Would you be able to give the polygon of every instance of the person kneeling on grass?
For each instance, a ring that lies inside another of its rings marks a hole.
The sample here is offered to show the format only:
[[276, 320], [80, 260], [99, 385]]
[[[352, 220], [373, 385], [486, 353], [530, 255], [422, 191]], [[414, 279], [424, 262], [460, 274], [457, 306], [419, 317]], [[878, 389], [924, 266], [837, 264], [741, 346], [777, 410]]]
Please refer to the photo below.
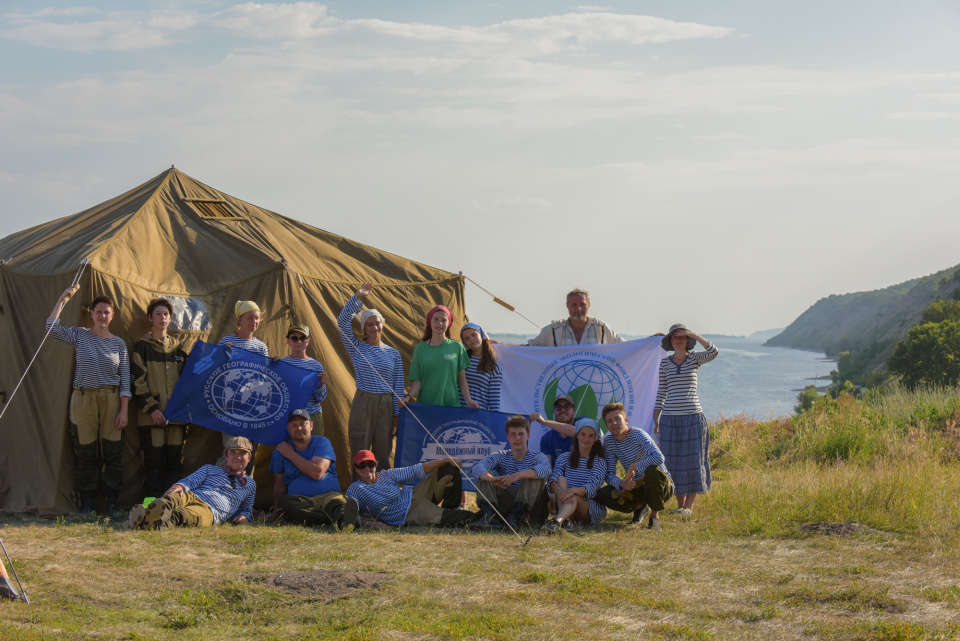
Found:
[[469, 523], [481, 514], [456, 508], [460, 505], [462, 486], [460, 469], [462, 464], [459, 458], [448, 457], [407, 467], [377, 471], [377, 459], [370, 450], [360, 450], [354, 457], [354, 468], [359, 480], [352, 483], [345, 494], [357, 500], [363, 514], [390, 526], [413, 525], [426, 526], [439, 525], [443, 527]]
[[509, 418], [505, 425], [506, 435], [511, 449], [493, 453], [472, 468], [472, 476], [477, 479], [477, 500], [484, 517], [474, 525], [483, 528], [503, 528], [501, 516], [505, 516], [507, 524], [515, 531], [524, 523], [536, 527], [542, 526], [547, 516], [548, 500], [545, 482], [551, 471], [549, 460], [543, 453], [528, 451], [530, 425], [525, 417], [517, 415]]
[[164, 529], [172, 527], [204, 527], [228, 521], [235, 524], [250, 522], [256, 489], [256, 482], [245, 474], [245, 469], [251, 460], [253, 447], [251, 441], [243, 437], [232, 437], [226, 442], [224, 455], [226, 462], [223, 467], [204, 465], [195, 472], [172, 486], [161, 498], [155, 500], [147, 507], [136, 505], [130, 511], [128, 524], [131, 528], [144, 529]]
[[336, 457], [332, 444], [326, 437], [312, 435], [313, 425], [310, 412], [306, 408], [292, 410], [287, 423], [289, 439], [279, 444], [273, 452], [269, 470], [275, 473], [272, 515], [281, 515], [289, 522], [310, 525], [335, 525], [342, 531], [356, 525], [360, 507], [356, 500], [341, 493], [335, 465]]
[[[672, 480], [664, 464], [664, 456], [649, 435], [641, 429], [628, 426], [623, 403], [610, 403], [603, 408], [602, 414], [608, 433], [601, 439], [606, 459], [607, 475], [606, 480], [608, 484], [597, 492], [597, 501], [609, 509], [619, 512], [633, 512], [632, 524], [640, 524], [646, 515], [650, 515], [648, 529], [660, 530], [659, 513], [673, 494]], [[617, 474], [617, 462], [623, 466], [626, 474], [622, 480]]]
[[589, 524], [602, 522], [608, 510], [596, 500], [596, 496], [604, 481], [607, 469], [603, 448], [598, 438], [600, 430], [596, 421], [585, 418], [577, 421], [577, 431], [571, 452], [562, 454], [558, 459], [550, 478], [550, 489], [556, 496], [557, 517], [543, 526], [543, 532], [547, 534], [573, 530], [573, 523]]

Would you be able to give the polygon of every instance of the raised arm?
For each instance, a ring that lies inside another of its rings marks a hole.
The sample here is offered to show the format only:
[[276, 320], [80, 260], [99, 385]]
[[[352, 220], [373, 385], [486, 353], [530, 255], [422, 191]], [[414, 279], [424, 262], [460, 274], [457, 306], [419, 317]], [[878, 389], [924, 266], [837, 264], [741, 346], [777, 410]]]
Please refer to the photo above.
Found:
[[529, 415], [529, 420], [532, 422], [538, 422], [552, 429], [565, 437], [571, 437], [576, 435], [576, 430], [575, 426], [546, 419], [540, 412]]

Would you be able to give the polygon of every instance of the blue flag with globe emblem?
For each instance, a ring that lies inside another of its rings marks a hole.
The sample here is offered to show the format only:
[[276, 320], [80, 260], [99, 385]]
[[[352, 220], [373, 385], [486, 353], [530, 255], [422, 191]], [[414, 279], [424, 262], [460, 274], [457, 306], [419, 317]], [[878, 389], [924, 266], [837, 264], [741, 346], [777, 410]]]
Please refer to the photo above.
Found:
[[287, 438], [287, 417], [293, 409], [305, 407], [311, 395], [319, 384], [317, 373], [238, 348], [198, 341], [191, 352], [164, 412], [168, 420], [195, 424], [235, 436], [243, 436], [261, 444], [276, 445]]
[[649, 433], [653, 430], [653, 414], [659, 382], [659, 364], [667, 354], [661, 347], [661, 337], [646, 338], [611, 344], [564, 347], [539, 347], [498, 344], [494, 347], [503, 371], [501, 391], [501, 409], [526, 415], [538, 412], [553, 420], [553, 403], [560, 394], [569, 394], [574, 400], [577, 417], [587, 416], [596, 419], [603, 429], [601, 413], [604, 405], [611, 402], [623, 402], [630, 426], [642, 428]]
[[[400, 410], [395, 458], [395, 467], [406, 467], [451, 456], [461, 459], [465, 473], [462, 479], [464, 491], [476, 491], [470, 472], [473, 466], [494, 452], [509, 449], [505, 432], [505, 424], [512, 414], [469, 408], [442, 407], [416, 404], [410, 404]], [[530, 448], [535, 450], [540, 438], [535, 441], [531, 439]]]

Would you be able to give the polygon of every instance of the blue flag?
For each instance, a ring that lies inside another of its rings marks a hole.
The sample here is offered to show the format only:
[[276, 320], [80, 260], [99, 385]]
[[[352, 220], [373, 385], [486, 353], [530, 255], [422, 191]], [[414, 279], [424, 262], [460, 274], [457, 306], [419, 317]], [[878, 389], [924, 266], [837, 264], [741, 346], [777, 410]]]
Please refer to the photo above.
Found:
[[239, 348], [198, 341], [192, 350], [163, 415], [169, 420], [195, 424], [235, 436], [243, 436], [262, 444], [277, 445], [288, 437], [287, 420], [290, 410], [305, 407], [311, 395], [320, 383], [316, 373]]
[[476, 491], [470, 471], [473, 466], [491, 454], [509, 448], [506, 437], [505, 424], [512, 414], [462, 407], [458, 408], [411, 404], [401, 409], [399, 418], [395, 462], [395, 467], [404, 467], [452, 456], [461, 459], [464, 471], [463, 483], [465, 491]]

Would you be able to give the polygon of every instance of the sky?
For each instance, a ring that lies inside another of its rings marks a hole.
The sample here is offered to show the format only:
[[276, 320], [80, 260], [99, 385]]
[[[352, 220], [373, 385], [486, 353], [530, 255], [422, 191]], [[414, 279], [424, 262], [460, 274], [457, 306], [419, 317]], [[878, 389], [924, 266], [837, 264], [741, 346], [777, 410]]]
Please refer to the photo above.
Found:
[[465, 276], [515, 307], [526, 319], [493, 303], [485, 291], [467, 281], [467, 313], [489, 331], [528, 333], [565, 314], [564, 295], [575, 286], [590, 290], [593, 314], [623, 333], [646, 335], [680, 321], [696, 331], [739, 335], [787, 325], [823, 296], [884, 287], [960, 264], [960, 4], [954, 0], [912, 2], [717, 0], [623, 1], [589, 6], [556, 2], [374, 1], [273, 3], [195, 2], [0, 2], [0, 236], [94, 206], [149, 180], [172, 166], [225, 193], [329, 231]]

